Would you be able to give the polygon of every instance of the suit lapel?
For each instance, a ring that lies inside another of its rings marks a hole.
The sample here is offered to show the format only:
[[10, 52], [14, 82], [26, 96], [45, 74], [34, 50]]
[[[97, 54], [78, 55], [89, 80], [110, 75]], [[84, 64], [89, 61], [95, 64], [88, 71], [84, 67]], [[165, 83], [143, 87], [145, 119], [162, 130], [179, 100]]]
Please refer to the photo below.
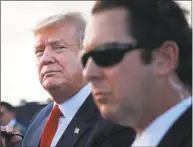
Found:
[[182, 143], [187, 137], [187, 136], [191, 134], [192, 128], [192, 106], [191, 106], [175, 123], [170, 129], [161, 141], [158, 146], [159, 147], [176, 147], [180, 145], [180, 143]]
[[64, 146], [65, 144], [65, 147], [73, 147], [76, 142], [81, 138], [86, 131], [88, 129], [93, 125], [95, 124], [90, 123], [94, 121], [89, 121], [95, 118], [97, 110], [95, 105], [94, 103], [91, 95], [89, 95], [89, 96], [80, 108], [70, 123], [60, 139], [57, 145], [55, 146]]
[[47, 109], [40, 115], [42, 116], [38, 116], [42, 119], [40, 119], [41, 121], [39, 125], [36, 125], [39, 127], [37, 127], [35, 132], [34, 135], [34, 139], [32, 139], [35, 144], [34, 146], [39, 147], [42, 133], [45, 125], [47, 121], [49, 115], [53, 107], [53, 102], [51, 103], [47, 106]]
[[34, 142], [38, 144], [35, 146], [39, 146], [41, 138], [41, 137], [43, 130], [48, 118], [48, 116], [42, 120], [41, 124], [37, 127], [36, 132], [34, 136], [36, 137], [33, 137], [37, 140]]
[[38, 139], [39, 139], [38, 142], [38, 147], [40, 144], [41, 136], [45, 125], [47, 121], [51, 111], [53, 107], [54, 103], [52, 103], [54, 102], [50, 103], [46, 112], [45, 111], [43, 115], [44, 115], [43, 119], [44, 118], [41, 123], [39, 127], [38, 128], [38, 133], [37, 131]]

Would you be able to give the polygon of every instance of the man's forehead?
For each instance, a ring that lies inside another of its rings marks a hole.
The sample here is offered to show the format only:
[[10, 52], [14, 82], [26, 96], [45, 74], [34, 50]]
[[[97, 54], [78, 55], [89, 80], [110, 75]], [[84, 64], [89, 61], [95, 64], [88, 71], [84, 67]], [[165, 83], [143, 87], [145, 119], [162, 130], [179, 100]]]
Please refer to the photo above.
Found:
[[62, 41], [62, 38], [57, 37], [59, 38], [50, 38], [50, 37], [45, 35], [41, 36], [38, 36], [38, 34], [35, 40], [36, 47], [37, 46], [43, 44], [54, 44], [58, 43]]
[[37, 44], [45, 42], [59, 42], [65, 40], [69, 40], [71, 38], [76, 38], [76, 34], [75, 30], [73, 26], [69, 27], [66, 27], [66, 25], [64, 26], [53, 27], [47, 28], [38, 32], [35, 37], [35, 43]]
[[[111, 42], [121, 42], [119, 43], [131, 42], [131, 38], [133, 40], [132, 36], [129, 36], [128, 33], [129, 33], [128, 29], [125, 24], [126, 24], [125, 18], [126, 16], [126, 10], [121, 8], [117, 8], [115, 9], [114, 9], [102, 11], [93, 15], [90, 20], [86, 28], [84, 41], [83, 42], [83, 46], [85, 50], [89, 50], [101, 45]], [[120, 17], [115, 17], [118, 16]]]

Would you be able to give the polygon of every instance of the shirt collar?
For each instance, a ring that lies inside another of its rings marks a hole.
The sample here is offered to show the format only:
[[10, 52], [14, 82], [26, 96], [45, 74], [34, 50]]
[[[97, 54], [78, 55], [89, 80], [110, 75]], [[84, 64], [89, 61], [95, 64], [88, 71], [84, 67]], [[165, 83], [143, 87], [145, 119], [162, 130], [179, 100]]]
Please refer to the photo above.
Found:
[[158, 144], [165, 135], [169, 129], [175, 122], [191, 105], [191, 98], [193, 97], [188, 97], [176, 105], [171, 108], [167, 111], [158, 117], [143, 131], [141, 135], [137, 135], [135, 140], [132, 145], [133, 146], [157, 146]]
[[[60, 110], [64, 116], [68, 121], [71, 121], [74, 116], [84, 102], [87, 98], [91, 92], [91, 85], [89, 84], [88, 83], [85, 87], [80, 90], [77, 94], [70, 98], [62, 104], [58, 105]], [[54, 107], [56, 105], [55, 101], [54, 103]]]

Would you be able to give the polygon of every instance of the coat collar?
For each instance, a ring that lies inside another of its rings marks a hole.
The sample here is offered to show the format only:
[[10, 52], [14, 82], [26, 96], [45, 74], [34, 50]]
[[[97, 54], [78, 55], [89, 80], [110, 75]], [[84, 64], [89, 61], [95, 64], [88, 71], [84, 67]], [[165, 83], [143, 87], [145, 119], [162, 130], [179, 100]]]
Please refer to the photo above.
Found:
[[188, 135], [191, 135], [192, 127], [192, 106], [189, 106], [191, 107], [186, 110], [186, 111], [176, 122], [170, 129], [161, 141], [158, 146], [159, 147], [178, 147], [180, 144], [181, 143], [186, 139]]

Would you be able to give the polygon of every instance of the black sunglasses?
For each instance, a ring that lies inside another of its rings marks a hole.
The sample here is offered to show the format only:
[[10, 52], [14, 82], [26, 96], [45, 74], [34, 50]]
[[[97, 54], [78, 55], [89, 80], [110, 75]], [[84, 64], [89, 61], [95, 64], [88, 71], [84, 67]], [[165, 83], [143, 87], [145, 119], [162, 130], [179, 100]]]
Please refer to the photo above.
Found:
[[103, 45], [98, 48], [96, 48], [93, 50], [89, 52], [83, 53], [81, 57], [81, 61], [84, 68], [85, 67], [90, 56], [93, 59], [96, 64], [100, 67], [107, 67], [112, 66], [119, 63], [123, 58], [126, 52], [128, 52], [134, 50], [138, 48], [137, 45], [129, 44], [112, 43], [108, 43]]

